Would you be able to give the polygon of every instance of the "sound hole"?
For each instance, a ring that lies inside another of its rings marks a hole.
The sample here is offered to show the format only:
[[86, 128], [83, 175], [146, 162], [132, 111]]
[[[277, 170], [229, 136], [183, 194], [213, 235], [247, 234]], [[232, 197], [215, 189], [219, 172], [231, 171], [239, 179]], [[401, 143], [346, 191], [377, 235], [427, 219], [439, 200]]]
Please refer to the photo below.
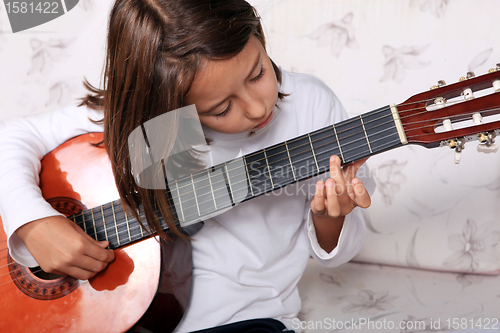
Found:
[[39, 278], [43, 280], [56, 280], [63, 277], [65, 275], [62, 275], [50, 273], [45, 272], [40, 266], [36, 266], [36, 267], [29, 268], [32, 274]]
[[[41, 300], [53, 300], [69, 294], [78, 288], [80, 283], [77, 279], [68, 276], [60, 277], [62, 276], [55, 277], [55, 274], [49, 274], [37, 267], [30, 269], [18, 264], [8, 255], [7, 259], [9, 268], [9, 272], [12, 280], [19, 290], [30, 297]], [[41, 276], [37, 275], [43, 272]]]

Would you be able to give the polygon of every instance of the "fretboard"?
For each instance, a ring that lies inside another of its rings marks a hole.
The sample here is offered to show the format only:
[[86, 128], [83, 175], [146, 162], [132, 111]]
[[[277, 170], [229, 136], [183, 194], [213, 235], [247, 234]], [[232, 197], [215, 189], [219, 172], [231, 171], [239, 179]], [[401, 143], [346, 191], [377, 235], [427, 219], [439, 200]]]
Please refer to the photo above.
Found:
[[[240, 203], [288, 185], [329, 171], [329, 159], [331, 155], [339, 156], [343, 165], [401, 146], [403, 141], [395, 119], [394, 107], [387, 106], [373, 111], [280, 143], [198, 172], [175, 181], [168, 182], [168, 194], [172, 213], [179, 221], [180, 226], [185, 226], [210, 217]], [[109, 240], [111, 248], [117, 248], [150, 236], [135, 219], [125, 214], [119, 200], [106, 205], [94, 208], [71, 217], [88, 234], [98, 240]], [[166, 228], [165, 222], [161, 221], [162, 226]]]

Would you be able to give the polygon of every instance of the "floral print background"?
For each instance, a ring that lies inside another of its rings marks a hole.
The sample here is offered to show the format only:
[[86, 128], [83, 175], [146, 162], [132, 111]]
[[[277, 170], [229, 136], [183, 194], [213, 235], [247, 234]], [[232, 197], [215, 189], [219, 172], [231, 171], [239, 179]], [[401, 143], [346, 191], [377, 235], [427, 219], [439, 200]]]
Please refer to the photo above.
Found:
[[[350, 263], [335, 269], [321, 268], [312, 262], [301, 282], [301, 294], [304, 300], [302, 318], [316, 319], [334, 315], [343, 319], [366, 317], [376, 320], [389, 319], [408, 320], [421, 319], [429, 323], [421, 332], [434, 332], [430, 324], [438, 315], [473, 318], [498, 315], [500, 296], [497, 290], [499, 276], [485, 276], [500, 273], [500, 154], [478, 154], [475, 141], [467, 144], [459, 165], [454, 164], [454, 152], [447, 148], [429, 150], [419, 146], [406, 146], [372, 157], [367, 163], [376, 184], [371, 207], [364, 212], [368, 229], [366, 240], [355, 261], [376, 265]], [[500, 62], [500, 45], [498, 41], [500, 0], [249, 0], [262, 15], [269, 54], [282, 69], [316, 75], [328, 84], [341, 100], [351, 117], [393, 103], [401, 103], [413, 95], [427, 90], [439, 80], [452, 84], [469, 71], [483, 74]], [[97, 86], [101, 85], [107, 17], [112, 0], [81, 0], [75, 8], [62, 17], [24, 32], [12, 35], [3, 2], [0, 3], [0, 121], [13, 117], [45, 112], [76, 102], [84, 93], [82, 82], [84, 77]], [[444, 274], [428, 270], [453, 272]]]
[[[271, 57], [284, 69], [313, 74], [325, 81], [340, 98], [349, 114], [353, 116], [393, 103], [398, 104], [416, 94], [427, 90], [441, 79], [450, 84], [456, 82], [470, 70], [481, 76], [500, 61], [500, 46], [494, 32], [500, 28], [500, 23], [492, 13], [500, 8], [500, 2], [492, 0], [473, 1], [463, 0], [381, 0], [377, 1], [361, 0], [349, 1], [337, 0], [287, 1], [253, 0], [263, 18]], [[500, 155], [477, 153], [477, 142], [467, 143], [459, 165], [454, 164], [454, 151], [448, 148], [428, 149], [418, 146], [406, 146], [372, 157], [367, 163], [377, 186], [372, 197], [372, 206], [364, 212], [369, 230], [364, 247], [354, 260], [358, 261], [457, 272], [500, 273], [500, 247], [497, 234], [500, 229], [499, 181], [500, 173]]]

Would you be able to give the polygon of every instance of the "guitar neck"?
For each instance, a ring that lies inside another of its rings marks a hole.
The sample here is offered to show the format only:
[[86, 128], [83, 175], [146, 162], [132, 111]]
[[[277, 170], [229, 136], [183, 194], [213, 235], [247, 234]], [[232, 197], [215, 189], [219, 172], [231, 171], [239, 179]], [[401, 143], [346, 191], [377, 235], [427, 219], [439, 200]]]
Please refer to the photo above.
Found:
[[340, 157], [343, 165], [398, 147], [407, 142], [400, 124], [396, 106], [388, 106], [373, 111], [260, 150], [190, 175], [168, 184], [172, 211], [174, 211], [182, 226], [201, 220], [235, 205], [293, 183], [298, 182], [328, 171], [330, 155], [336, 155]]
[[[429, 147], [448, 146], [455, 149], [457, 160], [465, 142], [475, 139], [480, 141], [481, 150], [494, 151], [494, 137], [499, 134], [500, 121], [483, 123], [482, 116], [497, 115], [500, 109], [500, 64], [486, 75], [476, 77], [471, 73], [458, 83], [448, 85], [442, 84], [428, 91], [412, 96], [403, 103], [384, 107], [255, 152], [175, 180], [165, 179], [165, 186], [172, 214], [176, 217], [181, 227], [212, 217], [242, 202], [294, 183], [329, 171], [329, 159], [331, 155], [339, 156], [343, 165], [410, 143]], [[113, 249], [147, 237], [151, 234], [144, 230], [136, 220], [125, 214], [119, 200], [70, 217], [91, 236], [99, 240], [108, 240]], [[454, 130], [452, 125], [471, 118], [475, 124]], [[434, 130], [440, 125], [445, 125], [445, 132], [438, 133]], [[155, 161], [153, 174], [158, 174], [159, 163]], [[475, 98], [472, 94], [482, 91], [483, 96]], [[161, 227], [167, 228], [166, 223], [160, 219]], [[167, 174], [162, 159], [163, 175]]]
[[[291, 184], [329, 171], [329, 159], [331, 155], [339, 156], [343, 165], [398, 147], [406, 143], [395, 106], [387, 106], [292, 139], [195, 173], [177, 180], [169, 182], [167, 192], [170, 202], [170, 208], [174, 216], [178, 219], [181, 226], [186, 226], [213, 216], [235, 205]], [[136, 219], [126, 214], [119, 200], [91, 209], [70, 217], [76, 223], [88, 234], [99, 241], [106, 240], [110, 242], [110, 248], [118, 248], [152, 235], [142, 228]], [[161, 225], [167, 230], [167, 224], [160, 218]], [[145, 218], [141, 211], [140, 217]]]

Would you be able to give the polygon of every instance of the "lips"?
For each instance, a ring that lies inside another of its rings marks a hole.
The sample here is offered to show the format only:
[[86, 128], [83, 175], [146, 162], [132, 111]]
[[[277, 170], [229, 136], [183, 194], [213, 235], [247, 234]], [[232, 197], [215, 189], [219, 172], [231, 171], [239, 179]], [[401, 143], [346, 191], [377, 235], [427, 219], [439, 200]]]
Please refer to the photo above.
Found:
[[273, 117], [273, 112], [271, 111], [270, 115], [261, 123], [253, 128], [255, 129], [259, 129], [264, 127], [268, 125], [272, 119]]

